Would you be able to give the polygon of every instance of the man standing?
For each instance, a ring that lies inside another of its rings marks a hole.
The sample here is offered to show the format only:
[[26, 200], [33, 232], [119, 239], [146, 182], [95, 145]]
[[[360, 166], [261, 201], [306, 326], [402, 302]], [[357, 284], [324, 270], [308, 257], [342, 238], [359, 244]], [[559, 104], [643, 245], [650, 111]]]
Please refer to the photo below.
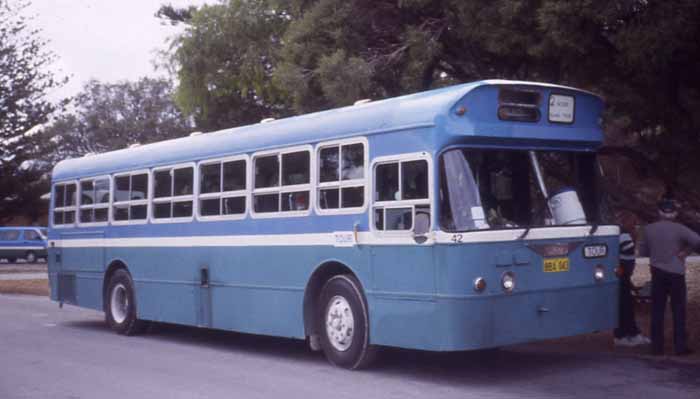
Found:
[[619, 251], [620, 261], [620, 265], [622, 269], [622, 274], [619, 279], [619, 312], [618, 327], [614, 331], [614, 342], [615, 346], [633, 346], [649, 344], [651, 340], [641, 334], [635, 319], [634, 300], [632, 296], [632, 292], [633, 285], [631, 280], [635, 267], [635, 244], [632, 236], [636, 224], [634, 219], [630, 215], [625, 215], [621, 221], [621, 229]]
[[652, 354], [657, 355], [663, 354], [664, 346], [664, 316], [667, 299], [670, 295], [674, 330], [674, 348], [676, 355], [687, 355], [693, 353], [686, 345], [685, 319], [686, 307], [685, 256], [689, 250], [700, 251], [700, 236], [685, 226], [673, 221], [677, 215], [676, 207], [672, 200], [664, 199], [658, 205], [660, 220], [647, 226], [644, 230], [644, 235], [640, 245], [640, 255], [650, 257], [650, 261], [652, 280], [652, 309], [651, 328]]

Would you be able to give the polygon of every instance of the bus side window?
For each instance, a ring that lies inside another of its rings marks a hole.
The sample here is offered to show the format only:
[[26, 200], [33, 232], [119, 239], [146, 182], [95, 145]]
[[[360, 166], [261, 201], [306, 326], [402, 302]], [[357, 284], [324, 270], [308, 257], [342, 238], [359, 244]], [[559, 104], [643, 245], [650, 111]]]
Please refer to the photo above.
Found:
[[193, 214], [194, 190], [194, 168], [191, 166], [178, 166], [180, 167], [163, 168], [153, 171], [154, 192], [153, 207], [152, 214], [154, 219], [159, 220], [174, 218], [191, 218]]
[[114, 177], [114, 201], [112, 211], [112, 220], [118, 222], [134, 221], [143, 222], [147, 219], [148, 213], [148, 201], [149, 193], [148, 174], [145, 172], [133, 172], [130, 174], [119, 175]]
[[365, 189], [364, 183], [365, 171], [365, 145], [361, 143], [353, 143], [349, 144], [340, 144], [324, 146], [318, 151], [318, 173], [319, 179], [318, 200], [317, 204], [320, 209], [324, 210], [362, 208], [365, 203], [364, 193]]
[[307, 211], [309, 207], [310, 189], [310, 151], [305, 150], [301, 151], [293, 151], [255, 157], [253, 162], [254, 176], [253, 209], [255, 213], [270, 213]]
[[244, 215], [246, 210], [246, 160], [241, 160], [220, 161], [208, 162], [199, 166], [200, 183], [199, 200], [199, 217], [210, 217], [234, 215]]
[[54, 204], [53, 225], [69, 225], [75, 223], [77, 204], [77, 189], [75, 183], [65, 183], [63, 184], [56, 184], [54, 188], [54, 194], [53, 198]]
[[80, 204], [79, 221], [81, 224], [92, 223], [106, 223], [108, 219], [110, 188], [110, 181], [108, 177], [85, 180], [80, 181]]
[[400, 231], [413, 230], [420, 235], [426, 233], [430, 227], [429, 183], [428, 164], [426, 160], [405, 160], [378, 164], [375, 169], [374, 218], [374, 226], [375, 230], [392, 231]]

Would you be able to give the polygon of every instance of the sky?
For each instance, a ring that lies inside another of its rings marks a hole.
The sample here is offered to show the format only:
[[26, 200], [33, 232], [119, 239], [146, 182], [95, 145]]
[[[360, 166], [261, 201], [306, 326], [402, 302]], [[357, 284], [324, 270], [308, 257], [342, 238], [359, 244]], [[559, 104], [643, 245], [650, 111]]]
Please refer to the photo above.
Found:
[[164, 25], [154, 15], [161, 4], [169, 3], [177, 7], [215, 2], [215, 0], [29, 0], [32, 2], [24, 13], [34, 18], [30, 22], [32, 27], [41, 29], [41, 37], [49, 40], [48, 49], [55, 53], [58, 59], [51, 68], [61, 76], [67, 76], [71, 79], [65, 86], [50, 93], [49, 98], [56, 100], [76, 94], [88, 80], [95, 79], [106, 82], [114, 82], [122, 80], [135, 80], [144, 76], [165, 76], [165, 71], [156, 71], [153, 64], [158, 51], [167, 48], [166, 40], [181, 31], [183, 27]]

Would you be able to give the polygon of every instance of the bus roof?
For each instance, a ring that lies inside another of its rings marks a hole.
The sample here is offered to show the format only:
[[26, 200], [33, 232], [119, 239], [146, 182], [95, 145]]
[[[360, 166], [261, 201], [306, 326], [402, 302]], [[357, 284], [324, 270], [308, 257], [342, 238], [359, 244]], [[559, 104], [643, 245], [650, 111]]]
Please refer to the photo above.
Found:
[[474, 89], [485, 86], [523, 85], [570, 91], [592, 96], [596, 94], [569, 87], [533, 82], [501, 80], [484, 80], [382, 100], [271, 121], [169, 140], [59, 162], [54, 169], [52, 179], [56, 181], [103, 175], [119, 172], [236, 154], [362, 135], [368, 135], [391, 131], [435, 126], [439, 118], [446, 115], [456, 103]]

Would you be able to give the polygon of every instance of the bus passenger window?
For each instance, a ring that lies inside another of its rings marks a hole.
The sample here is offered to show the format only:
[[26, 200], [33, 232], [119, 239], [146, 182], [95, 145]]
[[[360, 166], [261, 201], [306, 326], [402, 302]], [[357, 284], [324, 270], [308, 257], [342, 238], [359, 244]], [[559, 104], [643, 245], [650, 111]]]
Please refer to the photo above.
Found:
[[275, 187], [279, 186], [279, 160], [277, 155], [270, 156], [266, 156], [255, 159], [255, 188]]
[[129, 201], [130, 180], [130, 176], [126, 175], [124, 176], [119, 176], [114, 179], [115, 183], [115, 190], [114, 194], [115, 198], [114, 201], [117, 202]]
[[53, 223], [55, 225], [62, 225], [73, 224], [75, 221], [77, 189], [77, 185], [74, 183], [68, 183], [66, 184], [58, 184], [54, 186], [53, 206], [54, 204]]
[[255, 212], [260, 213], [279, 212], [279, 193], [273, 194], [254, 195], [254, 208]]
[[355, 208], [360, 208], [364, 206], [365, 147], [364, 143], [351, 143], [353, 144], [335, 145], [323, 147], [318, 151], [318, 174], [319, 178], [318, 207], [323, 210]]
[[240, 215], [245, 213], [246, 179], [246, 161], [242, 159], [241, 160], [223, 161], [217, 161], [200, 165], [199, 216], [205, 218], [226, 215]]
[[397, 163], [382, 164], [377, 166], [376, 171], [376, 183], [375, 188], [376, 190], [375, 197], [377, 201], [388, 201], [399, 200], [401, 199], [399, 189], [399, 164]]
[[339, 180], [339, 145], [334, 147], [329, 147], [321, 149], [319, 153], [319, 180], [321, 183], [330, 182], [334, 182]]
[[188, 167], [186, 168], [175, 169], [173, 174], [174, 178], [173, 188], [174, 188], [173, 196], [193, 195], [193, 168]]
[[245, 213], [246, 205], [246, 198], [243, 196], [239, 197], [232, 197], [223, 199], [223, 208], [222, 213], [225, 215], [237, 215]]
[[286, 152], [258, 157], [254, 159], [255, 171], [255, 189], [253, 195], [253, 210], [257, 213], [296, 212], [309, 210], [310, 185], [310, 153], [307, 149], [303, 151]]
[[156, 171], [154, 174], [154, 181], [155, 185], [154, 194], [155, 198], [168, 197], [172, 196], [172, 191], [170, 170], [163, 170], [161, 171]]
[[94, 186], [92, 180], [88, 180], [80, 182], [81, 194], [81, 205], [90, 205], [94, 203]]
[[413, 216], [412, 208], [389, 208], [385, 210], [385, 230], [409, 230], [412, 228]]
[[342, 180], [352, 180], [364, 178], [364, 148], [363, 144], [360, 143], [354, 144], [342, 146]]
[[404, 162], [401, 164], [402, 170], [402, 199], [406, 200], [411, 199], [423, 199], [428, 198], [428, 189], [427, 162], [423, 160], [417, 161]]
[[307, 191], [298, 192], [284, 193], [282, 196], [282, 211], [300, 211], [307, 210], [309, 205], [308, 198], [309, 193]]
[[246, 189], [246, 160], [236, 160], [238, 161], [226, 162], [223, 165], [223, 191], [237, 191]]
[[283, 185], [293, 185], [308, 184], [310, 181], [310, 173], [309, 168], [310, 160], [308, 152], [304, 151], [305, 152], [299, 152], [284, 154], [282, 156], [282, 173]]
[[119, 222], [134, 220], [141, 221], [147, 219], [148, 189], [148, 173], [135, 173], [115, 176], [114, 180], [115, 188], [114, 193], [113, 216], [113, 220]]
[[[194, 173], [194, 168], [190, 166], [184, 167], [176, 167], [169, 169], [161, 169], [153, 172], [154, 185], [153, 218], [159, 220], [173, 218], [191, 218], [193, 213]], [[130, 218], [141, 217], [147, 217], [147, 208], [132, 208]], [[144, 194], [148, 195], [147, 190]]]
[[393, 231], [402, 231], [413, 230], [415, 234], [426, 234], [430, 229], [431, 224], [430, 220], [431, 214], [429, 196], [429, 175], [428, 162], [422, 159], [416, 160], [397, 161], [378, 164], [375, 169], [375, 217], [374, 226], [376, 230]]
[[204, 165], [200, 166], [200, 193], [213, 193], [221, 191], [221, 163], [216, 163], [214, 164]]

